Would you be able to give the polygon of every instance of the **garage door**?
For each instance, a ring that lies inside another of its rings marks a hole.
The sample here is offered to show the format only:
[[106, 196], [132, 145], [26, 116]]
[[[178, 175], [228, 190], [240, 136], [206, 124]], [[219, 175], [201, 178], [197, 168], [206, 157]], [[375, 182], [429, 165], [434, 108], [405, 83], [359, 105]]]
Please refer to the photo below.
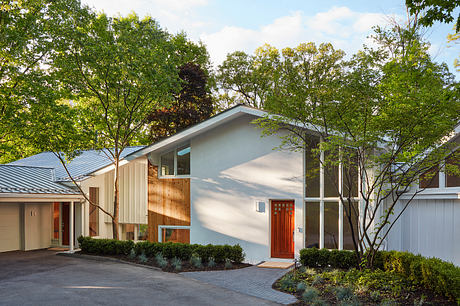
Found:
[[18, 204], [12, 204], [0, 203], [0, 252], [16, 250], [20, 250], [20, 210]]

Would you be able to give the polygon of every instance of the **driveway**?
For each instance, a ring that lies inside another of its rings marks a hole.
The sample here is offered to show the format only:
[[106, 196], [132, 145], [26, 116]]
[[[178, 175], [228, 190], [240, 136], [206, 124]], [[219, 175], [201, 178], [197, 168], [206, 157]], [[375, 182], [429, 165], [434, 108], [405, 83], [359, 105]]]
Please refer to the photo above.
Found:
[[212, 285], [178, 275], [127, 264], [58, 256], [52, 251], [42, 251], [0, 253], [0, 305], [86, 305], [90, 304], [107, 305], [254, 305], [275, 305], [275, 303], [262, 299]]

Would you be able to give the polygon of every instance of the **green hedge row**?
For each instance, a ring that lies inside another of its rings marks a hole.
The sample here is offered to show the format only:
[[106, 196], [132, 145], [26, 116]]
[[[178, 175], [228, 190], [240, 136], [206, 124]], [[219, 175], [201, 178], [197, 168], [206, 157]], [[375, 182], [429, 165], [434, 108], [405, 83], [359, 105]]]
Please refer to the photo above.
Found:
[[102, 255], [128, 255], [133, 248], [137, 255], [144, 254], [148, 257], [153, 257], [160, 253], [169, 260], [175, 257], [185, 260], [189, 260], [194, 254], [200, 256], [205, 263], [212, 257], [215, 262], [222, 263], [228, 260], [237, 263], [241, 263], [244, 259], [243, 249], [238, 245], [231, 246], [229, 245], [208, 245], [190, 244], [166, 242], [167, 243], [160, 243], [144, 241], [136, 243], [132, 241], [125, 241], [110, 239], [96, 239], [89, 237], [79, 237], [78, 240], [82, 251], [86, 253]]
[[[453, 300], [460, 300], [460, 268], [452, 264], [436, 258], [427, 258], [407, 252], [389, 251], [379, 251], [376, 255], [374, 267], [386, 271], [400, 273], [413, 282]], [[309, 267], [326, 267], [348, 269], [356, 267], [357, 262], [355, 252], [343, 250], [331, 250], [323, 249], [309, 248], [300, 250], [300, 260], [303, 265]]]

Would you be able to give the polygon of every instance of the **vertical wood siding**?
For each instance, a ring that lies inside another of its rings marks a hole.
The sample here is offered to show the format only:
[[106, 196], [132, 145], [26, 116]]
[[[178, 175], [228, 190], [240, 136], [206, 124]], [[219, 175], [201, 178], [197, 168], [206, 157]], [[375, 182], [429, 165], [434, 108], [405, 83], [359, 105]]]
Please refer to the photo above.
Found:
[[158, 167], [154, 166], [149, 163], [148, 170], [148, 239], [155, 242], [158, 241], [158, 225], [169, 225], [190, 226], [190, 179], [158, 179]]

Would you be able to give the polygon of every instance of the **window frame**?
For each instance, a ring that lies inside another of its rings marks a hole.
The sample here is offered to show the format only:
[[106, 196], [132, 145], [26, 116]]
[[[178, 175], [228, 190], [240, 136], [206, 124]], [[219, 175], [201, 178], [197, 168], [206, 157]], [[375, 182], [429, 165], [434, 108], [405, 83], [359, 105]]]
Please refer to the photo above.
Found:
[[[179, 145], [172, 150], [167, 151], [159, 155], [159, 167], [158, 176], [160, 179], [163, 178], [190, 178], [191, 174], [191, 146], [188, 142], [188, 144]], [[184, 147], [189, 148], [190, 148], [189, 167], [189, 174], [184, 174], [178, 175], [177, 172], [177, 153], [180, 148], [183, 150]], [[171, 175], [162, 175], [162, 156], [163, 156], [170, 153], [173, 152], [174, 164], [173, 174]]]
[[[158, 225], [158, 242], [160, 243], [164, 242], [162, 241], [163, 233], [163, 229], [191, 229], [191, 226], [187, 226], [171, 225]], [[189, 233], [190, 235], [190, 232]], [[189, 238], [190, 240], [190, 237]]]

